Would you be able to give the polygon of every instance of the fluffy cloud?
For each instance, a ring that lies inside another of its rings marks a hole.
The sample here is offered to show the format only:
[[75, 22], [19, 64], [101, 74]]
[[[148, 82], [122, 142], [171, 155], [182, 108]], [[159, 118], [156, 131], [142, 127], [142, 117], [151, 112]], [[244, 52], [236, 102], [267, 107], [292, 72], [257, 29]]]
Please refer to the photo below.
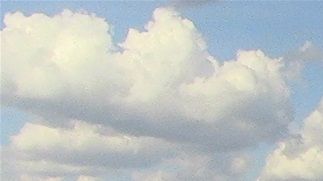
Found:
[[[123, 43], [117, 44], [112, 41], [113, 34], [109, 24], [103, 19], [91, 14], [81, 13], [74, 13], [68, 10], [52, 17], [42, 14], [26, 16], [19, 12], [6, 15], [4, 20], [5, 26], [1, 32], [2, 41], [1, 62], [2, 104], [19, 108], [43, 117], [42, 121], [26, 123], [19, 133], [13, 136], [10, 145], [3, 152], [4, 158], [4, 173], [9, 180], [37, 180], [73, 178], [75, 180], [99, 180], [101, 176], [105, 179], [105, 174], [118, 172], [135, 180], [235, 180], [246, 172], [250, 166], [251, 159], [246, 150], [263, 142], [273, 142], [286, 133], [287, 127], [292, 119], [292, 113], [289, 101], [289, 89], [285, 82], [286, 69], [290, 65], [285, 59], [268, 57], [262, 50], [238, 51], [236, 58], [221, 63], [209, 54], [205, 41], [192, 22], [182, 17], [172, 9], [159, 8], [154, 11], [152, 19], [146, 25], [144, 31], [130, 29]], [[304, 131], [303, 140], [319, 140], [320, 136], [308, 136], [315, 133], [315, 130]], [[281, 156], [283, 150], [288, 146], [286, 141], [273, 155]], [[308, 44], [303, 47], [305, 53], [312, 47]], [[305, 150], [311, 144], [307, 143], [301, 146]], [[310, 154], [320, 148], [313, 147]], [[289, 146], [294, 141], [288, 141]], [[312, 51], [311, 55], [316, 56]]]
[[20, 133], [12, 138], [12, 144], [15, 150], [26, 152], [34, 159], [45, 157], [49, 160], [77, 165], [95, 165], [101, 165], [115, 168], [124, 167], [136, 167], [138, 168], [152, 164], [160, 158], [169, 154], [169, 145], [160, 140], [149, 137], [135, 137], [124, 135], [102, 135], [98, 133], [96, 128], [85, 124], [75, 123], [74, 127], [70, 130], [50, 128], [45, 126], [27, 123], [22, 129]]
[[267, 163], [264, 169], [263, 174], [259, 180], [261, 181], [282, 180], [322, 180], [323, 178], [323, 119], [323, 98], [320, 104], [316, 110], [304, 121], [304, 127], [300, 131], [299, 135], [293, 135], [289, 138], [279, 144], [278, 148], [271, 153], [267, 159]]
[[278, 59], [272, 59], [259, 50], [253, 51], [239, 51], [236, 59], [220, 64], [208, 53], [206, 44], [192, 22], [182, 17], [172, 9], [155, 9], [152, 20], [145, 26], [145, 31], [130, 29], [124, 42], [116, 46], [111, 40], [110, 26], [104, 20], [93, 15], [74, 13], [67, 10], [53, 17], [37, 14], [27, 17], [20, 13], [7, 14], [4, 21], [6, 26], [2, 31], [2, 77], [3, 87], [2, 98], [5, 105], [16, 106], [51, 119], [51, 124], [63, 124], [55, 120], [78, 119], [91, 123], [107, 125], [123, 133], [140, 136], [151, 136], [189, 145], [205, 151], [212, 151], [236, 149], [258, 144], [264, 141], [272, 141], [284, 133], [292, 116], [289, 104], [289, 91], [281, 75], [282, 62]]
[[51, 128], [46, 126], [28, 123], [20, 130], [20, 133], [12, 137], [11, 144], [4, 153], [5, 157], [9, 157], [5, 160], [7, 172], [15, 172], [24, 175], [64, 176], [69, 175], [76, 175], [90, 173], [98, 175], [102, 175], [106, 170], [121, 169], [125, 169], [150, 167], [157, 164], [163, 159], [173, 156], [176, 147], [157, 139], [149, 137], [136, 137], [118, 134], [111, 130], [103, 129], [99, 126], [91, 125], [74, 120], [71, 128]]
[[118, 178], [122, 175], [128, 175], [131, 180], [185, 180], [231, 180], [238, 176], [244, 175], [250, 166], [250, 161], [249, 157], [246, 153], [238, 152], [233, 152], [205, 154], [187, 149], [155, 138], [147, 137], [135, 137], [118, 133], [113, 130], [97, 125], [90, 125], [86, 123], [78, 121], [73, 121], [69, 128], [54, 128], [32, 123], [28, 123], [22, 128], [18, 134], [11, 137], [11, 144], [3, 150], [2, 154], [3, 158], [3, 172], [2, 178], [10, 181], [19, 180], [93, 180], [104, 180], [107, 178], [114, 177]]

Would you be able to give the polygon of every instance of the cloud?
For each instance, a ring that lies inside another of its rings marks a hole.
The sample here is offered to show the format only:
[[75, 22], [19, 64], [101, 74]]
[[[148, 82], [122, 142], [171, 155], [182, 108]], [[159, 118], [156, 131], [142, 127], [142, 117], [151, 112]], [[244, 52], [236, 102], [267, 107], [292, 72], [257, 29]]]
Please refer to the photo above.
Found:
[[[166, 161], [161, 168], [142, 171], [140, 172], [138, 171], [133, 173], [132, 177], [134, 181], [146, 181], [150, 180], [157, 181], [166, 180], [170, 181], [183, 180], [191, 181], [206, 180], [215, 180], [219, 181], [230, 180], [237, 180], [237, 178], [242, 178], [238, 180], [245, 180], [242, 176], [249, 168], [249, 158], [244, 155], [240, 153], [233, 153], [227, 154], [223, 153], [211, 156], [212, 155], [200, 155], [189, 153], [191, 154], [182, 154], [173, 159]], [[170, 169], [164, 169], [166, 168], [172, 168]]]
[[182, 17], [174, 10], [159, 8], [154, 11], [152, 19], [145, 27], [145, 31], [130, 29], [124, 42], [119, 45], [121, 50], [112, 41], [112, 34], [108, 23], [94, 15], [74, 13], [67, 10], [51, 18], [43, 14], [34, 14], [28, 17], [20, 13], [7, 14], [4, 21], [6, 26], [2, 31], [2, 54], [3, 82], [2, 101], [5, 105], [14, 106], [48, 118], [51, 125], [68, 124], [68, 121], [58, 121], [74, 119], [81, 120], [91, 123], [105, 125], [125, 134], [154, 137], [189, 146], [208, 152], [240, 149], [263, 142], [272, 142], [283, 134], [292, 117], [289, 101], [289, 91], [280, 72], [283, 64], [280, 60], [268, 57], [261, 50], [238, 52], [236, 59], [221, 64], [208, 53], [206, 43], [192, 22]]
[[317, 46], [313, 43], [310, 41], [306, 41], [305, 43], [296, 50], [292, 51], [288, 53], [284, 56], [283, 61], [285, 62], [285, 66], [283, 70], [284, 71], [284, 75], [286, 76], [288, 80], [293, 80], [297, 79], [301, 77], [301, 73], [305, 66], [311, 62], [317, 62], [323, 66], [323, 50], [322, 48]]
[[101, 179], [95, 178], [97, 177], [87, 176], [82, 175], [78, 177], [77, 181], [98, 181]]
[[187, 149], [187, 148], [150, 137], [135, 137], [122, 134], [98, 125], [90, 125], [84, 122], [76, 121], [72, 121], [73, 124], [68, 128], [58, 128], [49, 127], [32, 123], [26, 123], [19, 133], [11, 137], [11, 144], [2, 150], [3, 162], [3, 178], [9, 181], [18, 180], [44, 180], [48, 179], [67, 180], [104, 180], [113, 176], [117, 178], [123, 175], [128, 175], [134, 180], [151, 180], [150, 178], [158, 179], [177, 180], [229, 180], [235, 177], [243, 175], [250, 166], [250, 159], [247, 152], [245, 153], [239, 151], [235, 152], [217, 153], [207, 154]]
[[259, 181], [284, 180], [322, 180], [323, 178], [322, 167], [323, 169], [323, 139], [322, 141], [323, 133], [323, 100], [322, 98], [320, 104], [317, 109], [310, 114], [304, 121], [304, 125], [300, 132], [298, 136], [292, 135], [287, 139], [281, 142], [275, 150], [268, 156], [266, 165], [260, 178]]
[[156, 162], [161, 158], [170, 154], [169, 148], [172, 145], [168, 145], [160, 140], [152, 138], [138, 137], [133, 137], [125, 135], [100, 135], [97, 131], [95, 127], [80, 123], [75, 123], [74, 127], [68, 130], [51, 128], [44, 126], [27, 123], [21, 130], [20, 133], [12, 138], [12, 145], [16, 151], [20, 151], [27, 152], [29, 157], [33, 159], [40, 159], [44, 157], [49, 160], [83, 166], [86, 165], [92, 166], [101, 165], [114, 168], [123, 167], [135, 167], [137, 168], [147, 166]]
[[32, 181], [30, 180], [37, 181], [62, 181], [62, 178], [60, 177], [33, 177], [26, 175], [24, 175], [20, 177], [20, 181]]
[[[10, 145], [4, 149], [4, 174], [8, 180], [31, 180], [62, 179], [71, 178], [75, 180], [103, 180], [112, 175], [126, 175], [135, 180], [227, 180], [244, 179], [244, 175], [250, 167], [252, 160], [247, 150], [265, 142], [274, 143], [288, 133], [287, 128], [293, 117], [290, 101], [290, 91], [286, 81], [287, 70], [294, 70], [294, 61], [303, 66], [307, 60], [318, 59], [321, 55], [319, 49], [309, 42], [304, 44], [295, 55], [282, 58], [272, 58], [260, 50], [240, 50], [234, 59], [220, 63], [208, 51], [206, 42], [193, 23], [172, 9], [159, 8], [154, 11], [152, 18], [146, 25], [144, 31], [130, 28], [124, 42], [116, 44], [112, 41], [113, 35], [110, 24], [103, 19], [89, 13], [76, 13], [66, 10], [52, 17], [42, 14], [26, 16], [19, 12], [6, 15], [4, 20], [5, 26], [1, 32], [2, 41], [1, 78], [2, 84], [1, 99], [2, 105], [16, 107], [42, 117], [41, 121], [27, 122], [18, 134], [13, 136]], [[318, 172], [317, 167], [309, 169], [303, 166], [313, 161], [321, 167], [321, 160], [313, 157], [316, 152], [319, 159], [321, 154], [320, 140], [322, 136], [317, 117], [322, 112], [320, 107], [315, 114], [307, 119], [301, 137], [295, 136], [283, 142], [268, 158], [268, 162], [261, 179], [296, 179], [295, 174], [305, 174], [304, 179], [313, 179]], [[277, 161], [281, 167], [273, 166]]]
[[310, 41], [306, 41], [303, 46], [302, 45], [299, 49], [299, 52], [298, 59], [305, 61], [323, 61], [323, 51], [320, 47], [316, 46]]
[[153, 166], [159, 163], [163, 159], [171, 157], [175, 152], [175, 146], [157, 139], [149, 137], [136, 137], [125, 135], [121, 135], [111, 131], [104, 130], [104, 134], [100, 132], [100, 126], [94, 125], [90, 125], [84, 122], [74, 121], [71, 128], [54, 128], [30, 123], [26, 123], [17, 135], [12, 136], [11, 143], [7, 149], [9, 151], [2, 153], [8, 158], [4, 165], [9, 172], [15, 172], [24, 175], [60, 176], [61, 177], [71, 175], [86, 174], [90, 173], [98, 175], [102, 175], [106, 170], [123, 169], [130, 169], [134, 168], [138, 169]]

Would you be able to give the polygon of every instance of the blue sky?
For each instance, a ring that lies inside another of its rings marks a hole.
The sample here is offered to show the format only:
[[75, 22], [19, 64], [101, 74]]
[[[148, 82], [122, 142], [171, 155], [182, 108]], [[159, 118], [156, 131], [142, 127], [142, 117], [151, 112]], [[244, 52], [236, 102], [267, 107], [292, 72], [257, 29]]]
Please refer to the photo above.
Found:
[[[188, 6], [178, 9], [182, 16], [191, 20], [195, 25], [207, 43], [210, 54], [222, 61], [233, 59], [235, 57], [238, 50], [249, 50], [260, 49], [266, 53], [269, 57], [283, 57], [291, 52], [295, 51], [307, 41], [312, 42], [315, 46], [323, 48], [323, 2], [244, 2], [240, 2], [210, 2], [203, 5], [192, 6]], [[133, 28], [143, 30], [144, 25], [149, 21], [155, 8], [163, 6], [168, 6], [170, 3], [166, 1], [113, 1], [109, 2], [103, 1], [94, 2], [86, 1], [79, 2], [67, 1], [48, 2], [44, 1], [37, 2], [29, 1], [25, 2], [21, 1], [7, 1], [2, 3], [1, 12], [1, 19], [3, 20], [5, 13], [20, 11], [27, 15], [35, 13], [44, 13], [48, 15], [54, 15], [61, 12], [64, 9], [69, 9], [73, 11], [79, 11], [84, 10], [91, 13], [95, 13], [99, 17], [105, 18], [107, 22], [113, 25], [114, 39], [115, 42], [123, 42], [127, 34], [129, 28]], [[292, 102], [295, 119], [297, 121], [301, 121], [318, 105], [323, 92], [323, 68], [321, 63], [315, 62], [311, 62], [305, 66], [301, 81], [292, 85]], [[14, 107], [2, 106], [1, 111], [2, 132], [1, 137], [2, 146], [9, 144], [9, 137], [17, 133], [26, 121], [35, 117]], [[264, 162], [263, 156], [267, 154], [272, 148], [272, 146], [264, 146], [255, 151], [255, 157], [259, 157], [254, 167], [254, 171], [249, 173], [247, 177], [251, 180], [256, 177], [261, 166]], [[1, 28], [3, 29], [4, 25], [2, 21]]]

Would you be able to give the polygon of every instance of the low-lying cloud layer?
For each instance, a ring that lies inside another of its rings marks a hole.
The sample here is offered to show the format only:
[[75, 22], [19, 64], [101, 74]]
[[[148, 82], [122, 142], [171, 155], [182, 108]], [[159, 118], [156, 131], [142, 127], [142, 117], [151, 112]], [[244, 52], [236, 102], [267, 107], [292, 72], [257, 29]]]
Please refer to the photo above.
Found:
[[[235, 59], [220, 63], [208, 52], [206, 42], [191, 21], [182, 17], [172, 9], [159, 8], [155, 10], [151, 21], [146, 24], [144, 31], [130, 29], [124, 42], [118, 45], [112, 41], [111, 25], [103, 19], [90, 14], [76, 13], [66, 10], [52, 17], [42, 14], [24, 15], [20, 13], [7, 14], [4, 19], [5, 27], [1, 32], [2, 42], [2, 76], [2, 103], [7, 106], [13, 106], [40, 116], [41, 120], [25, 124], [18, 134], [12, 137], [11, 144], [3, 150], [5, 177], [9, 180], [36, 180], [74, 178], [80, 180], [95, 180], [104, 178], [117, 170], [133, 180], [231, 180], [245, 174], [250, 166], [251, 160], [246, 150], [261, 143], [272, 143], [288, 133], [287, 126], [293, 119], [290, 103], [290, 91], [285, 81], [286, 75], [286, 62], [281, 58], [271, 58], [260, 50], [245, 51], [240, 49]], [[270, 167], [270, 160], [275, 158], [275, 154], [269, 160], [266, 169]], [[264, 171], [269, 177], [271, 172]]]

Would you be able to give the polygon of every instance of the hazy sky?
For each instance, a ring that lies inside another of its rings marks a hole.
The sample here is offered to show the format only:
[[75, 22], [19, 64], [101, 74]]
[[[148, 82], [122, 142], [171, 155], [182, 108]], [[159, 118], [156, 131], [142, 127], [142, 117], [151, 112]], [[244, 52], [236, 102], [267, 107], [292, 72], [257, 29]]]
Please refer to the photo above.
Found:
[[50, 1], [6, 1], [1, 3], [1, 118], [2, 178], [6, 180], [132, 180], [136, 181], [181, 180], [251, 180], [269, 181], [276, 180], [323, 180], [323, 62], [323, 2], [286, 2], [158, 1]]

